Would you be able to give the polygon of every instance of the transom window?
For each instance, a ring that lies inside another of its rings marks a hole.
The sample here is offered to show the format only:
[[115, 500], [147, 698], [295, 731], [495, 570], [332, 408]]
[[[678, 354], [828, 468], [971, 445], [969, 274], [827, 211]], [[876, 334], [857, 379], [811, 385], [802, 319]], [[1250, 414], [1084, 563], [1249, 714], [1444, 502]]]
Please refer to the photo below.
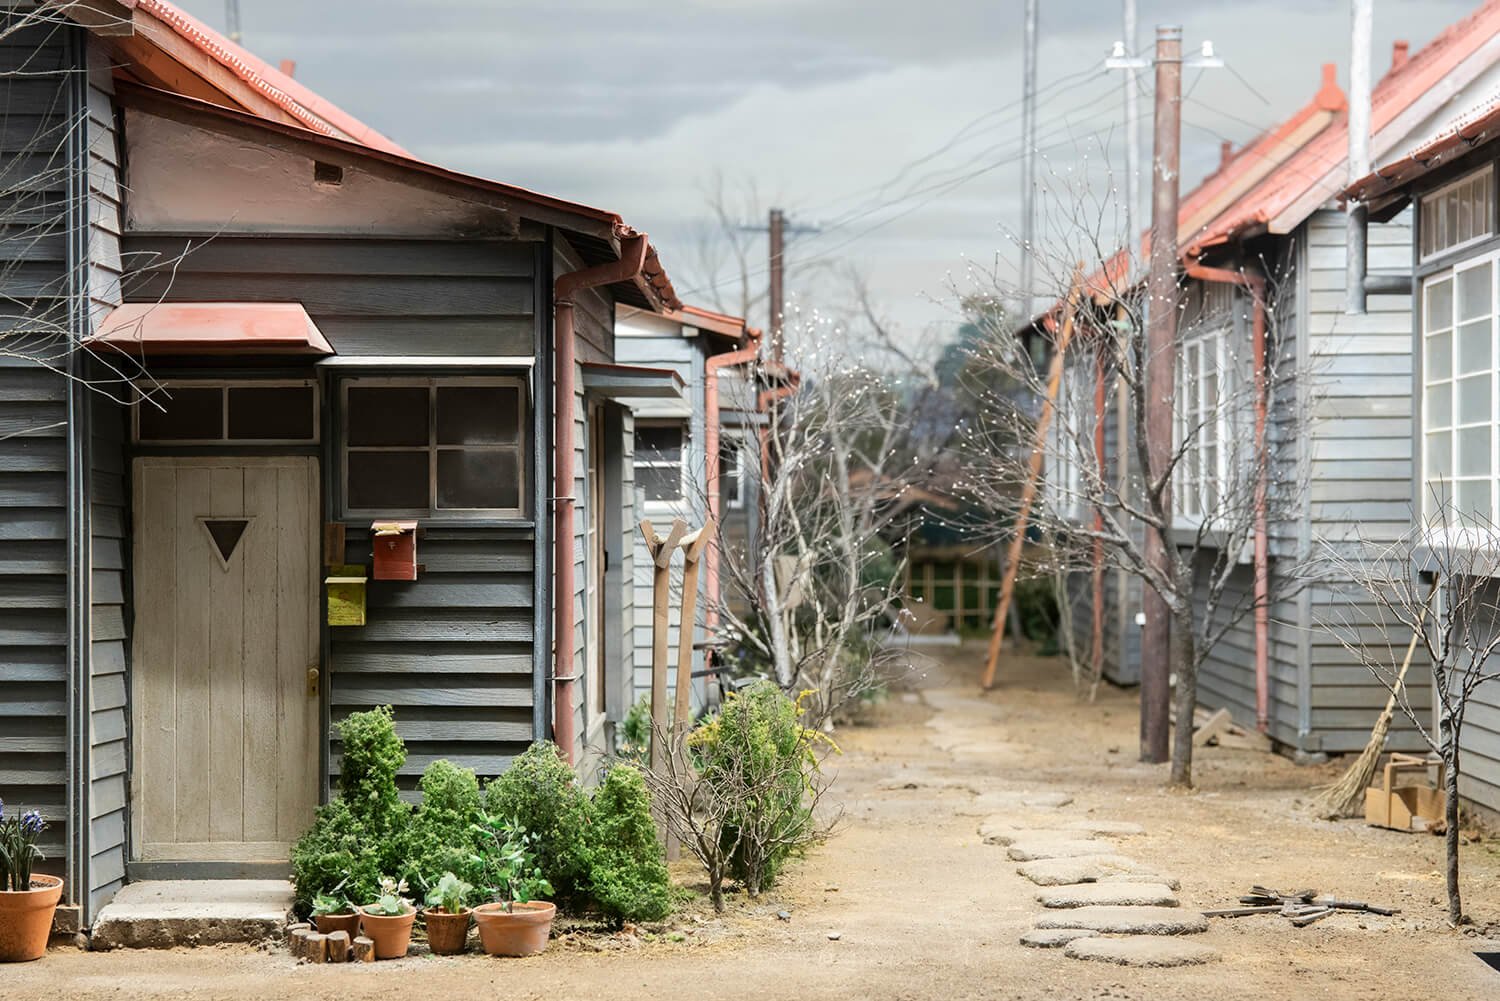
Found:
[[521, 517], [525, 508], [525, 394], [522, 382], [514, 378], [448, 378], [440, 379], [353, 379], [342, 383], [344, 504], [347, 515], [424, 515], [448, 512], [483, 512], [499, 517]]
[[1422, 291], [1423, 369], [1423, 514], [1429, 521], [1450, 505], [1460, 515], [1478, 515], [1487, 520], [1495, 520], [1496, 481], [1497, 371], [1495, 356], [1497, 255], [1489, 254], [1425, 279]]
[[684, 492], [684, 461], [687, 430], [683, 423], [644, 424], [638, 422], [635, 429], [634, 446], [634, 467], [636, 488], [647, 502], [671, 503], [682, 499]]
[[1494, 231], [1493, 168], [1486, 166], [1422, 197], [1420, 201], [1419, 224], [1419, 256], [1425, 259], [1489, 237]]
[[318, 441], [318, 406], [316, 386], [312, 381], [218, 382], [190, 380], [138, 387], [144, 398], [133, 407], [133, 436], [138, 443], [161, 445], [275, 445], [312, 444]]

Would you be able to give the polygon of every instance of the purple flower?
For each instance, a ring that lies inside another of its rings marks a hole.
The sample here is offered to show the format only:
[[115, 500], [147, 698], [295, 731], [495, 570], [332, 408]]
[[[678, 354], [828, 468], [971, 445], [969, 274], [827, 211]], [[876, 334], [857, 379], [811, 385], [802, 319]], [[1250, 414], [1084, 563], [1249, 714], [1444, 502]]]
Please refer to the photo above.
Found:
[[35, 836], [41, 832], [45, 825], [42, 815], [36, 810], [31, 810], [21, 816], [20, 825], [23, 832]]

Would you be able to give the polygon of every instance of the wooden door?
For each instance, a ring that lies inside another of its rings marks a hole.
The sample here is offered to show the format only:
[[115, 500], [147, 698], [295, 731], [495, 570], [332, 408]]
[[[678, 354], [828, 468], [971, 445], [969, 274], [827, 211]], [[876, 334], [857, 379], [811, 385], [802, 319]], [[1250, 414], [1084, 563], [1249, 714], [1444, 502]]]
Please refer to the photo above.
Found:
[[134, 858], [139, 861], [253, 862], [286, 860], [291, 843], [310, 822], [317, 802], [319, 698], [308, 676], [319, 660], [316, 530], [318, 502], [317, 465], [311, 457], [242, 458], [145, 457], [134, 460], [134, 569], [132, 830]]

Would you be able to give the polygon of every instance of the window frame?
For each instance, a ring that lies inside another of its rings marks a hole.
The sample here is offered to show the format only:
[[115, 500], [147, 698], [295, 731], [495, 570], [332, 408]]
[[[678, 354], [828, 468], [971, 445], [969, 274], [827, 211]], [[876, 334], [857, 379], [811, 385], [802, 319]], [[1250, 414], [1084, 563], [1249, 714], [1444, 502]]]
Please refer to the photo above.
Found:
[[[1497, 196], [1495, 180], [1495, 164], [1489, 163], [1465, 173], [1419, 196], [1413, 236], [1418, 263], [1423, 265], [1494, 239], [1500, 232], [1497, 228]], [[1482, 174], [1487, 182], [1487, 195], [1488, 211], [1484, 231], [1459, 242], [1428, 251], [1423, 246], [1424, 228], [1434, 214], [1431, 207], [1446, 195], [1479, 179]]]
[[1060, 517], [1075, 521], [1083, 518], [1085, 505], [1081, 496], [1082, 476], [1080, 445], [1087, 440], [1092, 455], [1093, 434], [1092, 393], [1094, 359], [1086, 360], [1076, 357], [1064, 365], [1051, 427], [1048, 434], [1054, 469], [1046, 481], [1051, 484], [1052, 505]]
[[[532, 430], [528, 418], [529, 393], [526, 378], [512, 375], [428, 375], [424, 376], [350, 376], [339, 379], [337, 436], [340, 516], [346, 519], [401, 517], [431, 521], [528, 520], [531, 483], [530, 451]], [[518, 508], [447, 508], [438, 506], [438, 455], [445, 451], [464, 451], [471, 448], [482, 451], [515, 451], [520, 481], [517, 491]], [[428, 440], [426, 445], [374, 446], [349, 444], [350, 429], [348, 396], [350, 388], [426, 388], [428, 392]], [[463, 387], [514, 388], [517, 399], [517, 439], [514, 444], [442, 445], [438, 444], [437, 397], [439, 389]], [[357, 508], [352, 506], [348, 494], [350, 450], [358, 452], [426, 452], [428, 457], [428, 508], [409, 508]]]
[[[1461, 482], [1487, 482], [1490, 508], [1478, 516], [1494, 526], [1500, 502], [1500, 352], [1496, 334], [1500, 331], [1500, 248], [1457, 260], [1421, 276], [1418, 283], [1415, 307], [1421, 377], [1417, 419], [1418, 437], [1417, 465], [1418, 507], [1427, 534], [1448, 534], [1435, 519], [1434, 503], [1440, 500], [1449, 504], [1456, 515], [1463, 517], [1458, 494]], [[1460, 321], [1459, 275], [1483, 267], [1489, 271], [1489, 307], [1487, 317], [1476, 316], [1466, 321]], [[1464, 370], [1460, 367], [1458, 334], [1460, 325], [1489, 319], [1488, 367]], [[1488, 428], [1488, 473], [1476, 475], [1460, 475], [1460, 431]], [[1486, 420], [1460, 422], [1459, 382], [1487, 375], [1489, 384], [1489, 414]], [[1433, 286], [1448, 281], [1450, 302], [1446, 326], [1432, 327], [1429, 323], [1428, 300]], [[1435, 480], [1429, 475], [1432, 435], [1447, 434], [1448, 461], [1445, 476]], [[1448, 365], [1443, 376], [1435, 379], [1429, 360], [1429, 340], [1442, 335], [1448, 336]], [[1447, 423], [1435, 427], [1430, 422], [1429, 404], [1434, 388], [1445, 388], [1448, 396]], [[1445, 484], [1447, 489], [1434, 496], [1433, 484]]]
[[725, 435], [720, 440], [720, 478], [722, 483], [725, 465], [723, 454], [726, 444], [732, 451], [735, 472], [734, 490], [726, 493], [726, 510], [736, 511], [743, 510], [747, 502], [746, 475], [748, 467], [747, 443], [742, 437]]
[[[1184, 333], [1179, 342], [1174, 374], [1173, 441], [1174, 454], [1181, 452], [1174, 465], [1172, 479], [1172, 515], [1174, 524], [1186, 528], [1199, 526], [1219, 502], [1222, 486], [1229, 478], [1229, 443], [1234, 440], [1236, 420], [1233, 407], [1226, 404], [1234, 399], [1241, 373], [1234, 366], [1229, 341], [1238, 334], [1236, 318], [1240, 303], [1235, 289], [1229, 287], [1228, 312], [1221, 315], [1205, 313], [1195, 328]], [[1211, 442], [1198, 441], [1182, 449], [1190, 422], [1196, 426], [1199, 435], [1211, 425], [1215, 436]], [[1190, 382], [1186, 363], [1196, 349], [1199, 365]], [[1214, 447], [1213, 470], [1209, 470], [1203, 457], [1206, 446]], [[1207, 393], [1209, 371], [1213, 371], [1216, 395], [1211, 399]], [[1187, 403], [1188, 390], [1193, 389], [1196, 399], [1190, 412]], [[1204, 419], [1212, 409], [1213, 421]]]
[[[690, 444], [692, 439], [690, 422], [684, 418], [636, 418], [632, 434], [632, 471], [636, 488], [639, 492], [642, 505], [655, 510], [675, 509], [687, 501], [689, 480], [687, 474]], [[638, 446], [638, 438], [642, 430], [653, 428], [678, 428], [681, 434], [680, 458], [674, 463], [659, 459], [646, 459]], [[646, 496], [639, 474], [640, 467], [665, 468], [675, 465], [678, 471], [678, 494], [675, 498], [655, 499]]]
[[[132, 386], [138, 395], [145, 396], [162, 389], [219, 389], [221, 399], [220, 414], [221, 436], [216, 438], [141, 438], [141, 407], [152, 405], [141, 400], [129, 408], [131, 412], [130, 436], [133, 445], [148, 448], [209, 447], [235, 448], [240, 447], [277, 447], [298, 448], [317, 445], [321, 442], [321, 389], [316, 379], [277, 378], [267, 379], [237, 379], [173, 378], [169, 376], [146, 383], [138, 379]], [[311, 423], [312, 434], [311, 438], [233, 438], [229, 436], [230, 413], [228, 392], [233, 389], [256, 389], [261, 388], [311, 388]]]

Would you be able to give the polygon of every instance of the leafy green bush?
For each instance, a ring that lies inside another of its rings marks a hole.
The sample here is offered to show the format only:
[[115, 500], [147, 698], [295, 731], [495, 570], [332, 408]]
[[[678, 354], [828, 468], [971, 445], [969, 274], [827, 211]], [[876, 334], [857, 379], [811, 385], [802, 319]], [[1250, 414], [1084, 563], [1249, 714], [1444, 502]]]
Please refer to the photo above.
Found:
[[392, 709], [388, 706], [349, 716], [337, 726], [344, 746], [339, 782], [340, 795], [318, 809], [313, 825], [296, 841], [290, 856], [297, 913], [307, 913], [318, 895], [340, 893], [359, 905], [375, 900], [382, 874], [405, 872], [411, 809], [400, 798], [395, 779], [406, 755], [404, 744], [395, 732]]
[[511, 768], [485, 786], [483, 801], [485, 812], [527, 832], [534, 840], [533, 848], [542, 871], [560, 905], [576, 906], [586, 901], [588, 886], [587, 830], [589, 821], [589, 801], [556, 745], [547, 740], [535, 743], [513, 761]]
[[590, 848], [588, 853], [590, 894], [597, 908], [615, 921], [660, 921], [672, 911], [670, 881], [652, 817], [649, 792], [639, 770], [625, 763], [610, 768], [592, 800], [593, 823], [589, 829]]
[[418, 886], [430, 889], [444, 873], [453, 873], [462, 881], [473, 883], [477, 876], [476, 854], [482, 841], [475, 827], [482, 819], [480, 787], [474, 772], [441, 758], [429, 765], [419, 782], [422, 800], [408, 829], [401, 873]]
[[822, 839], [824, 832], [814, 819], [813, 808], [822, 790], [818, 749], [832, 744], [824, 734], [803, 726], [801, 702], [790, 699], [773, 683], [763, 680], [727, 698], [718, 715], [700, 726], [688, 739], [706, 796], [722, 808], [721, 848], [728, 856], [728, 871], [753, 896], [772, 884], [788, 860]]

